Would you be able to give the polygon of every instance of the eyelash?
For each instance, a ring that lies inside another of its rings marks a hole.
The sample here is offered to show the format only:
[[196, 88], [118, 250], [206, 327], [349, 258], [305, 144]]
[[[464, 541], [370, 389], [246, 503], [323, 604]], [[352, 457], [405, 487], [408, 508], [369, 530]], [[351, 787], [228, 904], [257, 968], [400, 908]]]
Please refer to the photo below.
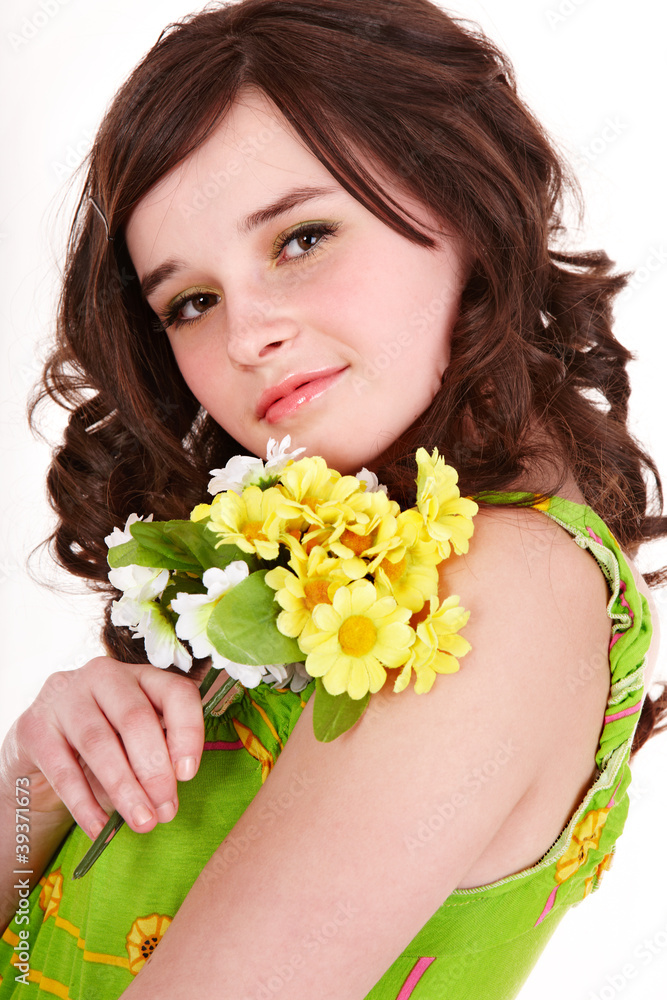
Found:
[[[277, 259], [284, 248], [293, 241], [304, 235], [316, 235], [321, 237], [314, 246], [298, 256], [291, 259], [288, 263], [297, 263], [305, 258], [314, 256], [328, 239], [336, 234], [340, 224], [312, 224], [306, 223], [299, 226], [294, 230], [277, 238], [269, 255], [271, 260]], [[163, 330], [197, 323], [206, 316], [208, 310], [195, 319], [179, 319], [179, 313], [188, 303], [206, 295], [212, 296], [216, 294], [203, 289], [196, 290], [176, 300], [165, 314], [160, 316], [161, 326]]]

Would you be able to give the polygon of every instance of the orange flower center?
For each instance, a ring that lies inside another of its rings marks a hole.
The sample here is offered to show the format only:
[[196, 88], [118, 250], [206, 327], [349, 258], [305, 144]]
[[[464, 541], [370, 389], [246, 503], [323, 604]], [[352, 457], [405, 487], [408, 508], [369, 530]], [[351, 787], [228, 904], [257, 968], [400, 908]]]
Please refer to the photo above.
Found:
[[304, 585], [304, 595], [306, 607], [311, 611], [318, 604], [332, 604], [328, 594], [329, 581], [325, 579], [308, 580]]
[[341, 649], [345, 654], [358, 657], [364, 656], [372, 650], [377, 638], [377, 630], [373, 622], [368, 617], [360, 615], [353, 615], [346, 619], [339, 629], [338, 638]]
[[397, 562], [392, 562], [388, 559], [384, 559], [381, 565], [391, 583], [395, 582], [403, 576], [407, 565], [407, 559], [404, 557]]
[[247, 522], [243, 529], [243, 536], [250, 542], [254, 542], [259, 539], [263, 541], [268, 539], [262, 530], [263, 526], [263, 522]]
[[343, 533], [340, 540], [342, 544], [349, 548], [358, 556], [362, 555], [371, 544], [371, 535], [361, 535], [346, 529]]

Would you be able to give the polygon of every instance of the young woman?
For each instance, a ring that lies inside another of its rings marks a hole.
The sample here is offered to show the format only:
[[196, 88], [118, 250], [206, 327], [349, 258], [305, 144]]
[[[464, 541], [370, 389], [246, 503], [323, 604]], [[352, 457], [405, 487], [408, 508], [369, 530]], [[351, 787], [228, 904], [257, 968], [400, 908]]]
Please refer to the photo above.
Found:
[[[458, 471], [463, 494], [486, 495], [468, 556], [449, 559], [441, 575], [441, 597], [455, 592], [471, 613], [466, 667], [424, 696], [378, 693], [369, 717], [333, 746], [315, 743], [309, 694], [248, 692], [236, 721], [262, 719], [272, 772], [261, 787], [259, 760], [244, 751], [211, 763], [212, 745], [232, 743], [229, 718], [204, 733], [195, 681], [146, 665], [130, 634], [107, 624], [107, 657], [48, 683], [32, 708], [19, 719], [3, 749], [3, 802], [9, 809], [17, 778], [30, 780], [32, 881], [45, 873], [30, 899], [31, 990], [105, 996], [261, 996], [287, 991], [291, 997], [513, 996], [566, 909], [596, 886], [609, 861], [627, 809], [628, 756], [639, 717], [650, 633], [647, 586], [628, 561], [643, 540], [663, 533], [662, 518], [650, 518], [642, 470], [656, 470], [627, 434], [627, 354], [610, 333], [610, 303], [624, 283], [603, 253], [571, 255], [552, 249], [565, 173], [546, 136], [516, 96], [509, 65], [488, 41], [463, 30], [426, 0], [356, 5], [335, 0], [300, 3], [249, 0], [200, 15], [165, 33], [120, 92], [99, 131], [70, 247], [60, 318], [60, 341], [47, 372], [47, 389], [72, 407], [66, 441], [51, 467], [50, 488], [62, 521], [55, 540], [62, 563], [92, 581], [106, 581], [106, 536], [133, 511], [162, 518], [184, 516], [205, 494], [208, 471], [242, 450], [262, 455], [269, 437], [286, 435], [345, 475], [371, 466], [405, 506], [414, 502], [415, 449], [439, 447]], [[106, 818], [101, 806], [119, 809], [129, 825], [84, 883], [68, 885], [70, 869]], [[23, 947], [18, 919], [3, 937], [5, 957]], [[15, 989], [10, 964], [0, 990]]]

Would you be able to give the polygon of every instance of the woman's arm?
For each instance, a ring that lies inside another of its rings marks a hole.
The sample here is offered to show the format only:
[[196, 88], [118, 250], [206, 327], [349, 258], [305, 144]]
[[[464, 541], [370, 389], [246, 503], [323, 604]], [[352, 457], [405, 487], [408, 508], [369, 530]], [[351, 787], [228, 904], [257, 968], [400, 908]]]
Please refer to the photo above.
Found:
[[[200, 698], [196, 684], [189, 678], [146, 664], [125, 664], [100, 656], [78, 670], [55, 673], [48, 678], [35, 701], [14, 723], [0, 749], [0, 827], [3, 832], [0, 849], [0, 923], [4, 928], [11, 919], [19, 902], [19, 890], [35, 883], [74, 820], [93, 839], [107, 822], [108, 814], [116, 808], [135, 831], [144, 833], [173, 818], [178, 808], [177, 780], [187, 780], [196, 774], [203, 746], [204, 731]], [[19, 876], [13, 873], [18, 868], [30, 869], [32, 875]], [[30, 856], [29, 866], [16, 859], [18, 854]], [[17, 788], [24, 792], [19, 804], [16, 799]], [[161, 727], [160, 717], [164, 719], [166, 734]]]
[[[594, 561], [542, 515], [529, 511], [480, 513], [469, 556], [448, 561], [442, 588], [459, 594], [472, 616], [465, 632], [473, 647], [456, 675], [439, 678], [429, 694], [379, 692], [359, 724], [332, 744], [319, 744], [312, 734], [312, 698], [266, 783], [198, 878], [152, 958], [123, 995], [129, 1000], [198, 998], [224, 1000], [254, 999], [271, 976], [282, 975], [291, 1000], [361, 1000], [452, 891], [471, 873], [489, 871], [488, 881], [535, 862], [561, 830], [591, 778], [609, 682], [602, 674], [579, 690], [576, 703], [568, 692], [567, 675], [579, 667], [582, 657], [606, 654], [609, 638], [606, 586]], [[529, 800], [537, 834], [527, 839], [506, 837], [508, 825]], [[471, 793], [467, 778], [502, 750], [504, 763], [493, 778]], [[420, 829], [447, 806], [448, 820], [434, 837], [420, 839]], [[292, 802], [274, 821], [273, 801]], [[493, 844], [505, 841], [494, 857]]]

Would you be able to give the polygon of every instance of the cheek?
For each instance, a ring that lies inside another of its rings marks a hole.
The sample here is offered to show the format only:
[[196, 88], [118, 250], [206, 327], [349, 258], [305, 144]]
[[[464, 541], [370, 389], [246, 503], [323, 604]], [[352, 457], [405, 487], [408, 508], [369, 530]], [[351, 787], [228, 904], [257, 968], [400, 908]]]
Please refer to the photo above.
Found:
[[177, 335], [170, 337], [174, 358], [186, 383], [195, 397], [209, 412], [213, 412], [222, 398], [227, 399], [232, 398], [228, 390], [230, 383], [228, 371], [220, 352], [208, 344], [202, 337], [199, 344], [194, 337], [182, 338]]

